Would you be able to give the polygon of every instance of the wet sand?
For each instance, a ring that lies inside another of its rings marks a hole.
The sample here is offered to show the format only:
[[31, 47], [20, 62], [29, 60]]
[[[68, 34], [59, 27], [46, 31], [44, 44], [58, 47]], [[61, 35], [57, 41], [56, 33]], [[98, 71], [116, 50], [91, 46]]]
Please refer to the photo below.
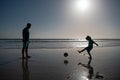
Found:
[[[21, 55], [21, 49], [0, 49], [0, 80], [90, 80], [119, 80], [120, 78], [119, 74], [120, 74], [119, 70], [120, 66], [120, 61], [119, 63], [120, 57], [120, 46], [118, 47], [100, 47], [94, 48], [91, 52], [93, 58], [91, 61], [91, 63], [89, 63], [90, 61], [87, 55], [81, 55], [77, 52], [78, 49], [74, 48], [76, 49], [29, 49], [29, 53], [31, 57], [32, 56], [30, 59], [26, 59], [22, 60]], [[64, 53], [67, 52], [69, 56], [65, 57], [64, 58]], [[85, 54], [87, 54], [86, 51], [82, 53]], [[83, 48], [79, 48], [80, 50]]]

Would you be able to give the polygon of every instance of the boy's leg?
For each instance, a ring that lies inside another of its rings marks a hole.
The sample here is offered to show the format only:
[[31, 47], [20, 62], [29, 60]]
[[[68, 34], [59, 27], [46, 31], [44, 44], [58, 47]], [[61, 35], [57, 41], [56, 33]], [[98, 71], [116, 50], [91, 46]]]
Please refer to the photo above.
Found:
[[92, 59], [92, 57], [90, 53], [91, 52], [88, 52], [89, 56], [89, 59]]
[[89, 59], [92, 59], [92, 57], [90, 53], [90, 51], [93, 49], [88, 47], [87, 50], [87, 51], [89, 55]]
[[79, 54], [80, 53], [86, 50], [86, 48], [84, 48], [84, 49], [80, 51], [78, 49]]
[[89, 55], [89, 59], [92, 59], [92, 57], [90, 53], [91, 49], [87, 49], [87, 51]]

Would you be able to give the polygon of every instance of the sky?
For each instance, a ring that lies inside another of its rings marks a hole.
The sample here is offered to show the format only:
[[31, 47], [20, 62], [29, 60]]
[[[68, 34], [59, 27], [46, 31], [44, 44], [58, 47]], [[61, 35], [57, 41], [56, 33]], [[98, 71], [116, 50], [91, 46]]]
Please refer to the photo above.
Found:
[[30, 38], [84, 38], [88, 35], [89, 35], [94, 38], [120, 38], [120, 0], [0, 0], [0, 38], [22, 38], [22, 31], [25, 26], [26, 28], [26, 24], [31, 22], [32, 26], [30, 30]]

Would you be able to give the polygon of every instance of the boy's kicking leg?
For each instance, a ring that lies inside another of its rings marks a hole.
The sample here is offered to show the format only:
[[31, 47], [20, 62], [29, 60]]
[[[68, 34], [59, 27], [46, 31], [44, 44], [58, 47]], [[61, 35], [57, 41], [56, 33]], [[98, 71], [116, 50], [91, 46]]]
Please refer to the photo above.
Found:
[[80, 51], [78, 49], [79, 54], [80, 53], [86, 50], [88, 48], [84, 48], [84, 49]]

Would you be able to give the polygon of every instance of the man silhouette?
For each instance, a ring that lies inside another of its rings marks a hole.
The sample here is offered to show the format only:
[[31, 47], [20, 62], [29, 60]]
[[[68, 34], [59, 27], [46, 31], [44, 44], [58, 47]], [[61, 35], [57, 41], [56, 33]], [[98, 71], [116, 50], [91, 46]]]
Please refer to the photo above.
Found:
[[26, 55], [26, 58], [30, 58], [30, 56], [28, 56], [28, 51], [29, 39], [29, 34], [30, 36], [29, 31], [30, 27], [31, 29], [31, 24], [29, 23], [28, 22], [25, 28], [24, 28], [22, 32], [23, 42], [22, 55], [23, 60], [25, 58], [24, 53], [25, 51]]

